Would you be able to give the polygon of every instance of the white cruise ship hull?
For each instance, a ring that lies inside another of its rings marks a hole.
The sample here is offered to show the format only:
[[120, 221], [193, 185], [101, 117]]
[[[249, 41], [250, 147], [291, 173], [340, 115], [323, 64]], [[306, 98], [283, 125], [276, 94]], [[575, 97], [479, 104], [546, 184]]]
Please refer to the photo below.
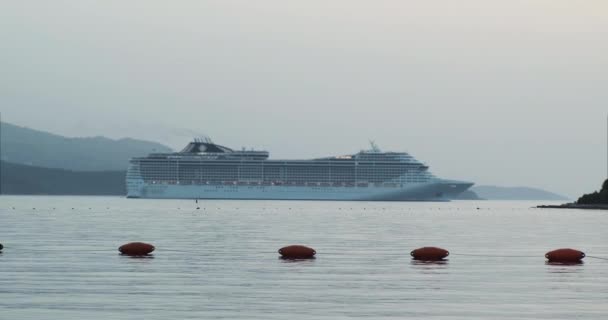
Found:
[[196, 139], [179, 152], [155, 154], [131, 159], [126, 178], [128, 198], [187, 199], [245, 199], [276, 200], [348, 200], [371, 201], [444, 201], [454, 198], [474, 184], [468, 182], [440, 179], [430, 173], [427, 166], [405, 152], [382, 152], [372, 143], [372, 149], [355, 154], [304, 160], [271, 160], [267, 151], [244, 150], [238, 151], [204, 140]]
[[441, 180], [424, 183], [417, 183], [394, 187], [358, 186], [349, 187], [313, 186], [283, 186], [241, 185], [192, 185], [170, 184], [150, 184], [138, 179], [136, 180], [127, 180], [127, 197], [132, 198], [179, 199], [240, 199], [263, 200], [334, 200], [369, 201], [446, 201], [458, 195], [470, 187], [473, 183], [457, 181]]

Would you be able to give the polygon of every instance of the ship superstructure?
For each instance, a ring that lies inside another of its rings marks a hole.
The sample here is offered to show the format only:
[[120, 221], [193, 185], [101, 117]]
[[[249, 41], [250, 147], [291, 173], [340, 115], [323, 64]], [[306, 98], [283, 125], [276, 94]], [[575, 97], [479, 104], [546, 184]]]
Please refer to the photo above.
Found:
[[234, 150], [214, 143], [208, 139], [196, 139], [179, 152], [156, 154], [131, 159], [127, 175], [127, 196], [131, 198], [233, 199], [349, 200], [412, 201], [418, 200], [435, 201], [447, 200], [461, 193], [474, 184], [467, 182], [439, 179], [430, 173], [427, 166], [405, 152], [381, 152], [373, 143], [371, 149], [354, 154], [306, 160], [270, 160], [268, 151]]

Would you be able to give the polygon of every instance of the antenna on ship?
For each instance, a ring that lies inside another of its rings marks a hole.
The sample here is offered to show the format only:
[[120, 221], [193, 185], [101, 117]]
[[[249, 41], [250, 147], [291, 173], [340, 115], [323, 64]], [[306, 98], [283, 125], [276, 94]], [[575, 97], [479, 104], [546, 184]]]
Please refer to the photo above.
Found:
[[378, 146], [375, 142], [376, 141], [370, 140], [369, 143], [370, 141], [371, 151], [374, 152], [381, 152], [380, 148]]

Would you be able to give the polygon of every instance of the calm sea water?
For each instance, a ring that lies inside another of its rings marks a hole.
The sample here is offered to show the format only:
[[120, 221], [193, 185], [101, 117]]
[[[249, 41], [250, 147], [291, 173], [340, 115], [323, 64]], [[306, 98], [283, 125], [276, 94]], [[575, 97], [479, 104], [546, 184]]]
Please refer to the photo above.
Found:
[[[590, 255], [608, 257], [608, 211], [596, 211], [532, 209], [532, 202], [461, 201], [446, 203], [316, 202], [267, 201], [199, 201], [198, 210], [194, 201], [160, 200], [134, 200], [110, 197], [49, 197], [1, 196], [0, 201], [0, 241], [5, 247], [0, 257], [0, 319], [337, 319], [358, 318], [381, 319], [423, 318], [446, 319], [608, 319], [608, 261], [586, 258], [584, 264], [572, 266], [547, 265], [543, 256], [549, 250], [562, 247], [578, 248]], [[415, 248], [429, 245], [440, 246], [452, 251], [448, 261], [442, 264], [414, 263], [408, 253]], [[306, 244], [318, 251], [316, 260], [290, 262], [278, 259], [277, 249], [288, 244]], [[152, 258], [129, 258], [118, 254], [117, 247], [131, 241], [149, 242], [158, 247]]]

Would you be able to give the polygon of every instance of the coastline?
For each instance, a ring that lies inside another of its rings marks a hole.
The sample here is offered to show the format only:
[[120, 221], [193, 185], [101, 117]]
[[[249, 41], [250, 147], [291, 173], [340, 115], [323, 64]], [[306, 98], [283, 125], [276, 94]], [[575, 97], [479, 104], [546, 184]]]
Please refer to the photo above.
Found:
[[598, 210], [608, 210], [608, 204], [585, 204], [565, 203], [567, 204], [555, 205], [540, 205], [536, 206], [536, 208], [547, 209], [545, 208], [554, 209], [577, 209]]

